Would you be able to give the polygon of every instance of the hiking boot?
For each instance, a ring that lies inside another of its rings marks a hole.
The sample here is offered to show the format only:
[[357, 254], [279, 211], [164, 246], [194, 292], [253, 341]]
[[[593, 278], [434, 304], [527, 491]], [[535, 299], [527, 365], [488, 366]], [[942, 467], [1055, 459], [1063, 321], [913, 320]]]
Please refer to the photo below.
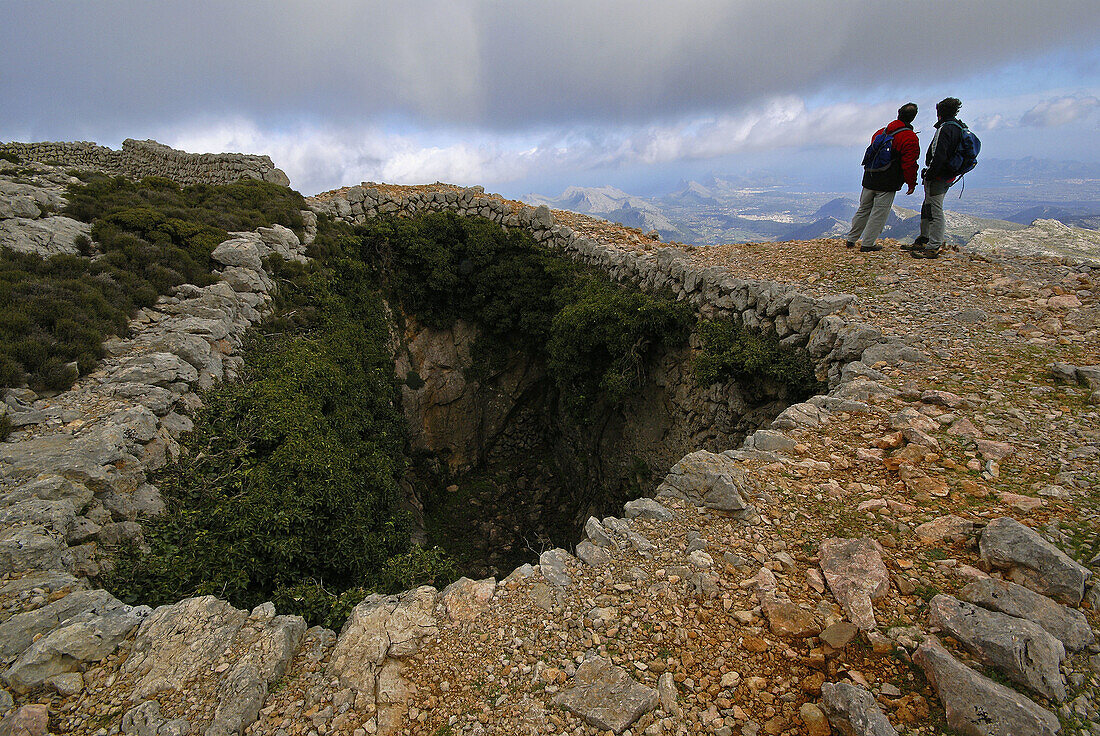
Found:
[[924, 246], [930, 241], [926, 236], [920, 235], [910, 244], [902, 244], [901, 247], [905, 250], [915, 250]]
[[876, 243], [871, 245], [863, 245], [859, 248], [861, 252], [866, 252], [879, 251], [883, 249], [882, 245]]
[[918, 247], [911, 250], [911, 255], [915, 258], [919, 258], [934, 259], [938, 257], [940, 251], [939, 248], [932, 248]]
[[845, 246], [848, 248], [854, 248], [857, 242], [853, 241], [845, 241]]

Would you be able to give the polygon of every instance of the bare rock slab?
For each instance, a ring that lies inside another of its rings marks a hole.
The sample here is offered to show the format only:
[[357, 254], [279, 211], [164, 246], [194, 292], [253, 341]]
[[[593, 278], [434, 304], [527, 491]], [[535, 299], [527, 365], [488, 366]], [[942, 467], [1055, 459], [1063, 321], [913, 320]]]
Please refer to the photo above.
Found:
[[987, 610], [942, 594], [934, 597], [929, 603], [931, 624], [948, 633], [987, 664], [996, 667], [1012, 680], [1040, 694], [1062, 702], [1066, 696], [1065, 684], [1060, 673], [1060, 662], [1066, 656], [1063, 645], [1038, 625], [1026, 620]]
[[32, 644], [36, 636], [46, 635], [64, 622], [80, 614], [91, 611], [101, 614], [123, 605], [105, 590], [98, 589], [74, 592], [42, 607], [15, 615], [0, 625], [0, 657], [7, 659], [18, 656]]
[[16, 692], [26, 692], [43, 684], [52, 676], [80, 670], [87, 664], [99, 661], [111, 654], [117, 647], [151, 613], [148, 607], [131, 607], [115, 600], [116, 605], [104, 607], [100, 612], [93, 610], [74, 616], [45, 636], [34, 641], [3, 674], [5, 680]]
[[1, 720], [0, 721], [0, 733], [4, 736], [46, 736], [48, 732], [48, 709], [46, 705], [40, 704], [28, 704], [21, 707]]
[[446, 587], [442, 594], [442, 600], [448, 616], [451, 621], [470, 621], [476, 618], [487, 609], [496, 590], [497, 584], [495, 578], [489, 578], [477, 581], [463, 577]]
[[625, 670], [602, 658], [597, 657], [585, 661], [578, 669], [570, 688], [555, 696], [552, 703], [574, 713], [594, 727], [621, 733], [643, 715], [656, 707], [659, 699], [657, 690], [642, 685], [629, 676]]
[[981, 556], [993, 567], [1004, 569], [1011, 580], [1015, 582], [1068, 605], [1076, 606], [1081, 603], [1084, 593], [1084, 586], [1091, 573], [1033, 530], [1009, 517], [1001, 517], [990, 522], [983, 531], [979, 544]]
[[123, 667], [122, 674], [137, 680], [133, 695], [134, 700], [149, 698], [163, 691], [170, 691], [212, 667], [229, 647], [247, 619], [248, 613], [212, 596], [203, 596], [184, 600], [172, 605], [158, 607], [137, 632], [130, 656]]
[[871, 630], [877, 626], [871, 601], [885, 596], [890, 587], [889, 574], [876, 543], [868, 538], [850, 539], [830, 538], [823, 541], [820, 546], [820, 566], [831, 592], [846, 612], [851, 621], [862, 630]]
[[958, 661], [933, 637], [928, 637], [916, 651], [913, 658], [922, 668], [944, 705], [949, 726], [967, 736], [1053, 736], [1060, 731], [1060, 723], [1055, 715], [1020, 693], [990, 680]]
[[684, 499], [698, 505], [736, 516], [742, 516], [751, 511], [751, 507], [744, 500], [743, 493], [747, 483], [746, 474], [738, 467], [738, 463], [727, 456], [700, 450], [685, 456], [672, 467], [657, 490], [658, 497], [671, 497]]
[[824, 683], [821, 688], [822, 696], [822, 705], [830, 723], [844, 736], [897, 736], [897, 731], [894, 729], [871, 693], [862, 687], [847, 683]]
[[1029, 620], [1037, 624], [1059, 640], [1070, 651], [1078, 651], [1093, 643], [1095, 637], [1087, 619], [1081, 611], [1069, 608], [1031, 590], [1011, 582], [992, 578], [983, 578], [970, 583], [959, 592], [959, 597], [967, 602], [1012, 616]]
[[213, 719], [205, 732], [210, 736], [241, 732], [257, 718], [272, 682], [280, 678], [299, 647], [305, 632], [305, 621], [299, 616], [276, 616], [274, 605], [263, 603], [250, 613], [212, 596], [184, 599], [176, 604], [159, 607], [142, 625], [135, 636], [131, 654], [122, 669], [123, 676], [136, 681], [131, 700], [139, 701], [163, 692], [196, 686], [198, 680], [212, 692], [216, 706]]
[[418, 651], [421, 639], [438, 631], [434, 611], [437, 595], [436, 590], [428, 585], [396, 596], [370, 595], [357, 605], [341, 631], [330, 659], [330, 672], [339, 679], [342, 686], [351, 687], [374, 698], [395, 665], [386, 661], [410, 656]]

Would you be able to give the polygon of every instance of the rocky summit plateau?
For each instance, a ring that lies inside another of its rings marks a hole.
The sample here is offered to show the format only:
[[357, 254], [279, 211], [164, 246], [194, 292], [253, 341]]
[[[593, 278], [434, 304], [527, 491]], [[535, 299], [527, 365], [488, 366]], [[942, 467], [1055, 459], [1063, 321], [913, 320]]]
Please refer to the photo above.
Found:
[[[269, 222], [211, 245], [212, 277], [149, 298], [64, 391], [9, 386], [0, 408], [9, 433], [0, 445], [0, 734], [106, 736], [463, 734], [972, 735], [1100, 734], [1100, 263], [1086, 259], [1092, 244], [1059, 243], [1065, 229], [1040, 221], [1028, 229], [985, 233], [980, 241], [932, 260], [913, 260], [891, 239], [881, 253], [854, 253], [835, 239], [707, 246], [666, 245], [634, 229], [570, 211], [533, 207], [473, 188], [365, 183], [307, 198], [293, 228]], [[390, 341], [410, 443], [452, 473], [494, 457], [496, 470], [535, 451], [553, 454], [561, 474], [502, 481], [492, 503], [449, 490], [479, 539], [478, 572], [443, 585], [361, 595], [339, 629], [313, 625], [267, 601], [242, 610], [211, 592], [155, 606], [123, 601], [100, 586], [120, 549], [144, 544], [145, 525], [168, 512], [156, 475], [177, 464], [208, 390], [242, 378], [251, 331], [278, 306], [285, 283], [270, 263], [309, 264], [319, 230], [446, 211], [531, 235], [542, 250], [583, 264], [640, 293], [665, 294], [703, 319], [728, 319], [801, 354], [817, 376], [819, 393], [800, 398], [747, 374], [704, 387], [687, 366], [702, 348], [698, 336], [653, 358], [639, 398], [601, 419], [608, 431], [594, 444], [545, 418], [545, 371], [517, 355], [490, 377], [475, 372], [474, 328], [403, 322]], [[93, 240], [105, 232], [65, 210], [81, 170], [211, 185], [249, 179], [286, 187], [289, 182], [267, 157], [177, 152], [157, 144], [128, 141], [120, 153], [89, 144], [0, 144], [0, 247], [32, 257], [96, 258]], [[636, 455], [658, 472], [632, 480], [630, 499], [610, 511], [599, 505], [615, 468]], [[557, 544], [493, 556], [537, 528]], [[537, 525], [559, 511], [571, 525]]]

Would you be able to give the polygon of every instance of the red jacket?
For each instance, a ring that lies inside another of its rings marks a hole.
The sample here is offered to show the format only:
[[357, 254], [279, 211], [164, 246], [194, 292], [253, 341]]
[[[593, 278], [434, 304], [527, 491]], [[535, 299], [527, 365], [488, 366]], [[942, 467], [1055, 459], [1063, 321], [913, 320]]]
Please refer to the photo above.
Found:
[[909, 125], [899, 120], [895, 120], [882, 129], [877, 130], [872, 136], [872, 140], [883, 132], [890, 133], [896, 131], [893, 141], [893, 148], [896, 154], [895, 165], [882, 172], [865, 172], [863, 186], [879, 191], [896, 191], [900, 189], [903, 182], [911, 186], [916, 187], [919, 155], [919, 139]]

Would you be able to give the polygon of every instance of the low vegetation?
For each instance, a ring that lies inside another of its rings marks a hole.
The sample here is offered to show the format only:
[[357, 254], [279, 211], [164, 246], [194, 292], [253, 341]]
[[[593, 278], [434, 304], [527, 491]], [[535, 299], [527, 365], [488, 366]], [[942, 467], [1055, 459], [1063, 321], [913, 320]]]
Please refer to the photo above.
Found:
[[[210, 592], [245, 607], [273, 599], [282, 611], [302, 614], [311, 622], [336, 627], [369, 591], [392, 592], [421, 583], [446, 584], [457, 572], [443, 550], [414, 546], [398, 485], [410, 462], [398, 400], [399, 381], [415, 382], [419, 376], [393, 376], [388, 303], [430, 326], [444, 328], [461, 319], [478, 325], [477, 362], [488, 370], [519, 350], [546, 364], [562, 408], [580, 424], [624, 400], [644, 382], [645, 366], [659, 350], [683, 346], [697, 321], [689, 306], [668, 297], [644, 294], [539, 246], [527, 233], [505, 230], [485, 220], [433, 214], [408, 219], [384, 218], [356, 228], [322, 218], [310, 264], [268, 263], [280, 286], [273, 315], [249, 335], [241, 380], [206, 391], [193, 431], [183, 439], [183, 457], [153, 479], [168, 502], [165, 514], [145, 524], [145, 547], [118, 550], [115, 569], [103, 582], [123, 600], [153, 604]], [[138, 181], [92, 175], [70, 190], [68, 214], [92, 223], [92, 239], [76, 244], [85, 256], [44, 259], [0, 252], [0, 366], [4, 385], [63, 388], [97, 361], [105, 335], [122, 333], [130, 315], [179, 283], [212, 281], [210, 252], [229, 232], [274, 222], [300, 227], [300, 195], [263, 182], [181, 188], [164, 179]], [[729, 323], [699, 324], [703, 345], [696, 372], [703, 383], [761, 375], [778, 382], [807, 382], [797, 354]]]
[[774, 331], [761, 333], [747, 329], [740, 321], [726, 318], [715, 320], [702, 320], [697, 327], [701, 348], [694, 361], [693, 367], [696, 378], [701, 384], [713, 384], [734, 379], [744, 382], [765, 380], [788, 389], [792, 401], [800, 401], [824, 390], [825, 386], [815, 377], [813, 364], [805, 350], [781, 344]]
[[362, 259], [378, 268], [379, 278], [390, 297], [427, 326], [446, 328], [459, 318], [480, 327], [475, 352], [482, 356], [481, 364], [490, 368], [511, 351], [522, 351], [546, 363], [565, 406], [581, 419], [598, 405], [616, 405], [642, 383], [645, 362], [662, 347], [678, 346], [686, 341], [695, 318], [688, 304], [618, 285], [607, 276], [539, 246], [527, 232], [507, 232], [487, 220], [460, 218], [448, 212], [409, 219], [382, 220], [356, 229]]
[[69, 188], [66, 215], [92, 224], [92, 239], [78, 238], [78, 251], [92, 258], [62, 255], [47, 259], [0, 248], [0, 388], [25, 384], [36, 390], [62, 390], [71, 385], [79, 373], [89, 372], [101, 356], [105, 337], [124, 333], [128, 319], [141, 307], [152, 305], [159, 296], [180, 283], [208, 284], [213, 281], [210, 252], [232, 230], [250, 229], [275, 222], [291, 227], [301, 227], [302, 196], [281, 186], [250, 180], [228, 185], [182, 187], [169, 180], [152, 176], [139, 182], [96, 174], [82, 174], [84, 181]]
[[180, 462], [169, 467], [155, 480], [168, 500], [168, 512], [147, 524], [146, 536], [151, 548], [145, 555], [130, 549], [108, 583], [123, 600], [166, 603], [187, 595], [214, 593], [246, 607], [274, 599], [283, 611], [301, 613], [314, 622], [336, 627], [364, 594], [343, 595], [346, 591], [388, 590], [431, 581], [450, 572], [439, 552], [411, 547], [407, 517], [401, 512], [397, 481], [406, 469], [403, 423], [395, 402], [392, 358], [387, 348], [388, 326], [379, 296], [363, 277], [363, 265], [342, 261], [308, 269], [283, 263], [277, 274], [289, 283], [282, 296], [281, 310], [298, 315], [297, 329], [286, 333], [275, 320], [251, 336], [241, 381], [222, 384], [207, 392]]

